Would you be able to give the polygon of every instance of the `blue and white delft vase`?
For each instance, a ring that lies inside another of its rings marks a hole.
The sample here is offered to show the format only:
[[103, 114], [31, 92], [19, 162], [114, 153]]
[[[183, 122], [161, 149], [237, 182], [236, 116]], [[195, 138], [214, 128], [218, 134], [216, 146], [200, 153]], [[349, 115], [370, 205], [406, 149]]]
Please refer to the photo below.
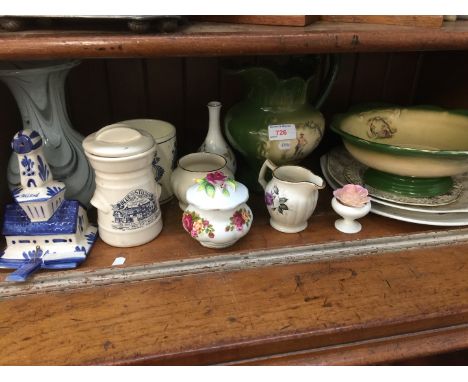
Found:
[[65, 200], [66, 187], [64, 183], [53, 180], [49, 165], [44, 156], [42, 138], [35, 130], [20, 130], [12, 140], [12, 147], [19, 163], [21, 185], [13, 190], [13, 195], [15, 202], [6, 206], [2, 233], [6, 238], [7, 248], [0, 253], [0, 267], [18, 269], [7, 277], [7, 281], [25, 281], [30, 274], [39, 268], [52, 269], [61, 269], [74, 268], [84, 261], [96, 239], [97, 227], [89, 224], [85, 208], [77, 200]]
[[[43, 62], [6, 62], [0, 63], [0, 78], [9, 88], [13, 94], [20, 110], [24, 129], [32, 129], [39, 133], [43, 140], [44, 148], [44, 156], [50, 165], [49, 171], [51, 171], [54, 178], [66, 183], [66, 198], [80, 201], [83, 205], [88, 206], [95, 188], [94, 174], [85, 156], [81, 146], [83, 137], [73, 129], [66, 110], [65, 93], [65, 82], [68, 72], [80, 62], [78, 61], [47, 61]], [[20, 182], [20, 172], [14, 154], [10, 159], [7, 175], [10, 191], [17, 187]]]
[[142, 130], [137, 130], [129, 127], [125, 124], [113, 124], [105, 127], [85, 138], [83, 145], [88, 159], [95, 171], [97, 187], [90, 203], [98, 209], [98, 219], [99, 233], [102, 240], [110, 245], [118, 247], [128, 247], [142, 245], [154, 239], [161, 231], [163, 226], [159, 201], [161, 193], [161, 186], [156, 183], [152, 169], [152, 164], [156, 148], [154, 140], [150, 134]]

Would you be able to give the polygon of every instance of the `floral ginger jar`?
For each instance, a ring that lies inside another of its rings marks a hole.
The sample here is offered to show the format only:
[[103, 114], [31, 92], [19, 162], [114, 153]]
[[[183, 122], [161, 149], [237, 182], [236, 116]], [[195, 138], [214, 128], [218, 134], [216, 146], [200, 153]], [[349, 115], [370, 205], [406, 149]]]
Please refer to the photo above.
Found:
[[204, 178], [197, 179], [197, 183], [187, 190], [186, 197], [189, 204], [183, 213], [182, 222], [184, 229], [203, 246], [211, 248], [224, 248], [232, 245], [249, 232], [253, 219], [252, 211], [246, 203], [249, 197], [248, 189], [242, 184], [227, 176], [221, 171], [209, 172]]

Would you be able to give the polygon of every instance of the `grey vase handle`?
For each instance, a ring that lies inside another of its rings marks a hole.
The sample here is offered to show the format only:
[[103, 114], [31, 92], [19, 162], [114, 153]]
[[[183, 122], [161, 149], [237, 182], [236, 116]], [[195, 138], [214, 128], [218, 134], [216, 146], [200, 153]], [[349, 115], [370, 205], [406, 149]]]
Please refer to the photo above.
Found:
[[324, 82], [326, 85], [321, 95], [316, 102], [314, 107], [319, 110], [327, 98], [333, 86], [339, 71], [340, 65], [340, 56], [337, 54], [333, 54], [329, 56], [331, 61], [330, 66], [326, 78]]

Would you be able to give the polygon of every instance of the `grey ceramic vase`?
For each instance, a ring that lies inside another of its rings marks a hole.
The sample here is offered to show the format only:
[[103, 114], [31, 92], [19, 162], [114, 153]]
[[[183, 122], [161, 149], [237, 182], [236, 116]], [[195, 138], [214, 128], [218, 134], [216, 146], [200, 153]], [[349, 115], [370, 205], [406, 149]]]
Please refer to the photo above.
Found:
[[[9, 87], [15, 98], [21, 114], [24, 129], [32, 129], [36, 131], [42, 136], [44, 144], [44, 153], [52, 171], [54, 179], [66, 183], [66, 198], [80, 201], [83, 205], [88, 206], [95, 189], [94, 174], [84, 154], [81, 143], [84, 138], [72, 128], [67, 112], [65, 98], [65, 80], [70, 69], [79, 64], [79, 61], [34, 61], [30, 62], [6, 62], [0, 63], [0, 79]], [[18, 163], [17, 159], [12, 155], [9, 162], [7, 177], [10, 189], [16, 187], [20, 182]]]

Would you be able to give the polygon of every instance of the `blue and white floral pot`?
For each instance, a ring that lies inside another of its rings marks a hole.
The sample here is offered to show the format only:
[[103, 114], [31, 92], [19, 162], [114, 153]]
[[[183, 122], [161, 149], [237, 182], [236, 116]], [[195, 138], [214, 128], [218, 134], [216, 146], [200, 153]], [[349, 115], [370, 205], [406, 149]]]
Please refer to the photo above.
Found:
[[118, 122], [124, 124], [130, 127], [146, 131], [152, 135], [156, 144], [156, 151], [152, 162], [153, 172], [156, 182], [161, 185], [161, 193], [160, 204], [164, 204], [172, 199], [174, 195], [170, 181], [172, 173], [176, 165], [177, 161], [176, 130], [174, 126], [168, 122], [160, 120], [148, 119], [135, 119]]

